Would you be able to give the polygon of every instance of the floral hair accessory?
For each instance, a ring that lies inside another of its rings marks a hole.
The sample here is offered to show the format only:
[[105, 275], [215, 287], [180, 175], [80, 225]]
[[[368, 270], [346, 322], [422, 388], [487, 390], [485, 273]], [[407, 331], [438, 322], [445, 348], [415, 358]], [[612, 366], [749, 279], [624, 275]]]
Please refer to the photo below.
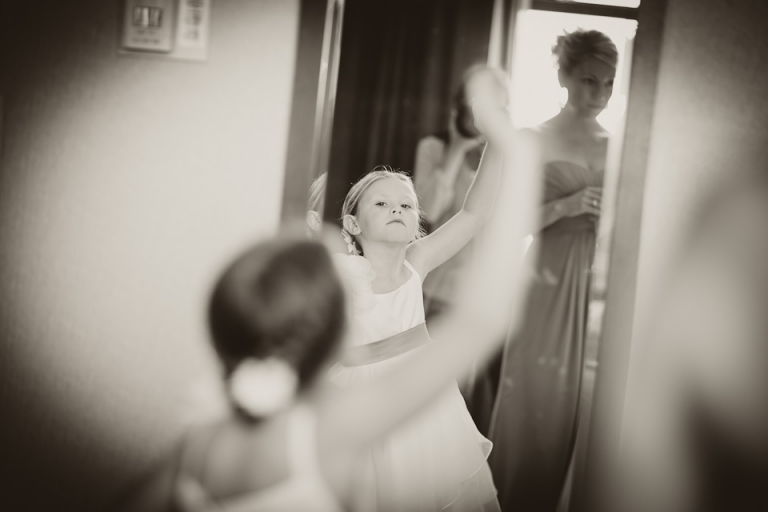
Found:
[[342, 236], [347, 245], [347, 249], [349, 254], [357, 256], [361, 254], [357, 248], [355, 240], [351, 236], [345, 229], [342, 232]]
[[253, 417], [267, 417], [287, 407], [292, 402], [298, 388], [298, 377], [296, 373], [285, 361], [275, 358], [263, 359], [247, 358], [240, 363], [231, 375], [229, 382], [229, 393], [236, 405]]

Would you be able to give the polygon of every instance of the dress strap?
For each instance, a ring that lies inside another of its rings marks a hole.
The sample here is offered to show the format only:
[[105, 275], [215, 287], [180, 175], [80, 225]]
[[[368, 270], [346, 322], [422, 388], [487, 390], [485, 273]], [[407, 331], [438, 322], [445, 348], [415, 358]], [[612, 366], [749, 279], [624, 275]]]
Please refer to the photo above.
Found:
[[423, 281], [420, 274], [419, 273], [406, 259], [404, 262], [405, 266], [411, 271], [413, 276], [414, 276], [418, 279], [420, 283]]
[[316, 418], [312, 409], [304, 404], [299, 404], [293, 410], [289, 421], [287, 437], [289, 458], [293, 475], [317, 473], [319, 466], [317, 458], [316, 433]]

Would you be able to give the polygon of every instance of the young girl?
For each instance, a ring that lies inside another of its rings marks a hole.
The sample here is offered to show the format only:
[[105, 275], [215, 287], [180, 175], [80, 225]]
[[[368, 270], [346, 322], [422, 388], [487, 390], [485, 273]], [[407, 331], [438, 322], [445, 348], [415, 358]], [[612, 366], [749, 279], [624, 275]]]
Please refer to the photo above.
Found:
[[[160, 468], [122, 503], [122, 510], [167, 510], [182, 503], [183, 510], [266, 511], [317, 511], [362, 510], [356, 496], [358, 462], [373, 443], [412, 417], [470, 367], [472, 360], [492, 352], [506, 327], [509, 311], [518, 311], [522, 289], [520, 242], [531, 223], [537, 177], [527, 172], [516, 172], [502, 183], [501, 195], [504, 199], [488, 233], [455, 312], [432, 329], [439, 341], [425, 344], [411, 359], [378, 380], [340, 392], [318, 384], [318, 378], [337, 356], [345, 321], [345, 296], [326, 249], [318, 242], [287, 238], [261, 243], [237, 259], [221, 276], [210, 301], [209, 320], [214, 346], [221, 360], [233, 414], [215, 424], [192, 431]], [[482, 117], [498, 137], [507, 138], [512, 129], [506, 117], [490, 111]], [[404, 511], [420, 509], [420, 501], [402, 501]]]
[[[483, 118], [477, 120], [478, 128], [489, 142], [476, 177], [468, 192], [462, 209], [431, 235], [419, 239], [420, 213], [418, 199], [410, 178], [401, 173], [377, 169], [363, 177], [350, 190], [342, 207], [344, 234], [351, 255], [342, 258], [342, 275], [351, 282], [355, 291], [353, 332], [349, 339], [352, 344], [331, 379], [343, 387], [355, 387], [393, 372], [413, 356], [413, 350], [423, 344], [426, 337], [422, 282], [428, 273], [453, 256], [476, 234], [491, 215], [501, 176], [500, 151], [509, 143], [510, 133], [494, 133], [495, 125], [483, 126]], [[426, 510], [498, 510], [496, 490], [486, 461], [492, 444], [478, 432], [455, 382], [451, 382], [432, 405], [410, 423], [373, 447], [368, 472], [369, 478], [362, 483], [379, 511]], [[504, 102], [506, 91], [491, 69], [476, 75], [468, 85], [469, 92], [480, 85], [492, 91], [490, 97], [497, 110]]]

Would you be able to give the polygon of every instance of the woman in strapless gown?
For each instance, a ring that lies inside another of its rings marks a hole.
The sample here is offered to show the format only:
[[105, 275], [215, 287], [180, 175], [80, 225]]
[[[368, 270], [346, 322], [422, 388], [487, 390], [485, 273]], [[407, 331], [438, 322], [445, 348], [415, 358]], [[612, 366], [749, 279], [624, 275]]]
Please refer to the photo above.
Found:
[[[573, 217], [565, 217], [548, 226], [535, 236], [536, 273], [527, 304], [522, 331], [507, 343], [503, 352], [501, 373], [489, 434], [495, 448], [489, 460], [499, 492], [503, 510], [529, 506], [526, 510], [555, 510], [566, 474], [575, 437], [583, 350], [586, 328], [590, 268], [594, 257], [596, 238], [596, 217], [588, 213]], [[569, 162], [559, 161], [545, 164], [545, 202], [566, 198], [588, 187], [601, 187], [604, 172], [591, 170]]]
[[601, 32], [580, 30], [560, 37], [553, 51], [559, 58], [561, 84], [569, 90], [568, 102], [558, 115], [532, 131], [541, 151], [545, 182], [543, 204], [540, 214], [539, 232], [534, 234], [531, 268], [536, 270], [521, 329], [510, 337], [502, 353], [500, 374], [486, 377], [498, 381], [489, 434], [494, 447], [489, 460], [503, 510], [556, 511], [563, 490], [575, 440], [590, 283], [590, 271], [594, 258], [608, 135], [595, 118], [602, 111], [611, 95], [617, 55], [615, 45]]

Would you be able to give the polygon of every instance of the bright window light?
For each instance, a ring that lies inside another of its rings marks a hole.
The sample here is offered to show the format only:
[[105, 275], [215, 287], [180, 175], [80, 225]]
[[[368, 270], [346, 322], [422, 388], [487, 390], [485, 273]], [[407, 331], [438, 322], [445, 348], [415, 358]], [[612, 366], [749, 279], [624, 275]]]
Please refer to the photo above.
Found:
[[606, 109], [598, 116], [598, 121], [610, 132], [615, 133], [624, 114], [627, 102], [625, 85], [630, 67], [624, 59], [636, 33], [637, 21], [628, 19], [534, 10], [528, 10], [520, 13], [516, 26], [517, 36], [513, 61], [513, 119], [517, 127], [529, 127], [538, 125], [558, 114], [567, 99], [567, 91], [559, 86], [557, 74], [556, 60], [551, 51], [558, 35], [578, 29], [595, 29], [603, 32], [615, 42], [619, 55], [619, 62], [613, 95]]

